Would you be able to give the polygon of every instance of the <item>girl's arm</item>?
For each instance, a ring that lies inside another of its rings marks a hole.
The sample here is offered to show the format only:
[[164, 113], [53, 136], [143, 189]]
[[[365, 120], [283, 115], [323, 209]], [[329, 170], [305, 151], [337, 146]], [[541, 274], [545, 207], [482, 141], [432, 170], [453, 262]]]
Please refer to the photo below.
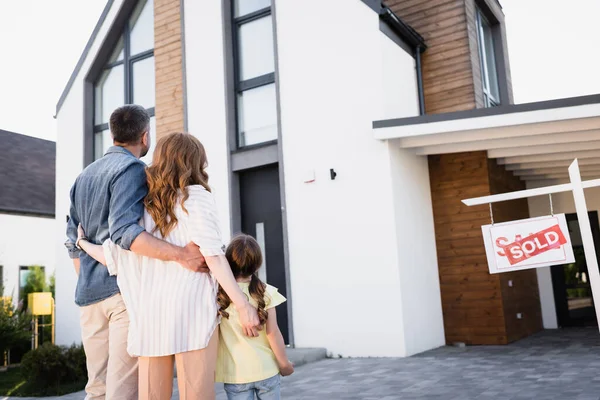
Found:
[[277, 319], [275, 307], [274, 307], [267, 310], [268, 314], [267, 324], [267, 338], [271, 348], [273, 351], [282, 376], [290, 376], [294, 371], [294, 366], [288, 359], [286, 353], [284, 340], [277, 323]]
[[238, 312], [245, 335], [249, 337], [257, 337], [260, 329], [260, 323], [256, 309], [250, 304], [247, 298], [238, 285], [232, 273], [225, 255], [217, 255], [215, 256], [206, 256], [205, 259], [208, 267], [220, 285], [230, 298], [235, 307]]
[[104, 254], [103, 247], [100, 245], [93, 244], [89, 242], [85, 236], [85, 233], [80, 223], [78, 229], [78, 238], [76, 244], [82, 249], [90, 256], [105, 266], [107, 265], [106, 259]]

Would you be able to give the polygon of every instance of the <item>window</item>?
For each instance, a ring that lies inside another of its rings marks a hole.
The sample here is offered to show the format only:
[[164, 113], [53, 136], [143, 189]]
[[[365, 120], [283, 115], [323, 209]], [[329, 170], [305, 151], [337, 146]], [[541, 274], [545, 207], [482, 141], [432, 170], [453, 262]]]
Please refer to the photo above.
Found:
[[494, 48], [494, 39], [491, 25], [479, 9], [477, 12], [477, 20], [478, 43], [481, 68], [485, 106], [490, 107], [499, 106], [500, 100], [498, 78]]
[[[45, 278], [45, 267], [25, 266], [20, 266], [19, 271], [19, 298], [26, 303], [27, 301], [26, 297], [29, 292], [37, 291], [42, 290], [46, 283]], [[35, 272], [36, 274], [30, 283], [34, 286], [27, 287], [28, 282], [27, 281], [30, 274]]]
[[235, 90], [237, 109], [237, 130], [238, 148], [272, 141], [277, 139], [277, 105], [275, 83], [275, 65], [272, 14], [270, 0], [233, 0], [234, 27]]
[[151, 116], [150, 128], [151, 142], [152, 146], [147, 156], [141, 159], [146, 162], [150, 162], [155, 141], [155, 119], [154, 115], [155, 99], [154, 44], [154, 11], [153, 0], [140, 0], [126, 24], [119, 40], [94, 86], [94, 159], [100, 158], [112, 144], [112, 140], [108, 124], [110, 115], [114, 109], [124, 104], [138, 104], [146, 108]]

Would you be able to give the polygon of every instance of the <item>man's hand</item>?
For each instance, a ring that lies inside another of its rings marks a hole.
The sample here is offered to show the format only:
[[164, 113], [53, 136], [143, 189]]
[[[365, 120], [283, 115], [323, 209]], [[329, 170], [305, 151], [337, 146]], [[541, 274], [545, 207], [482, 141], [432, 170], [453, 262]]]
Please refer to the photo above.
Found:
[[183, 267], [190, 270], [194, 272], [201, 272], [208, 273], [209, 271], [205, 259], [200, 251], [200, 249], [195, 243], [191, 242], [181, 249], [181, 255], [177, 262], [183, 266]]

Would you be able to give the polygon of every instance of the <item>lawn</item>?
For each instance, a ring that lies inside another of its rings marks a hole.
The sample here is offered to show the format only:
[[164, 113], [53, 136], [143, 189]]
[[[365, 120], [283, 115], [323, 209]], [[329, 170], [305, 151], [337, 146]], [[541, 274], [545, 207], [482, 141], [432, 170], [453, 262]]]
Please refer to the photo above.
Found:
[[24, 378], [22, 378], [20, 369], [16, 367], [8, 369], [6, 372], [0, 372], [0, 396], [56, 396], [76, 392], [84, 389], [86, 382], [77, 382], [58, 386], [48, 390], [40, 390], [40, 388], [28, 385]]

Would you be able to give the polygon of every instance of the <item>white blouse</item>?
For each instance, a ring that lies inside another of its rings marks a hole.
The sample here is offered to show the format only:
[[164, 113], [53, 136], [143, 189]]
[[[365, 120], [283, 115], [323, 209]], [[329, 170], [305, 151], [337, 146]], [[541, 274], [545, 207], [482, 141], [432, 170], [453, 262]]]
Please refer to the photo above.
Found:
[[[129, 314], [130, 322], [128, 337], [128, 353], [133, 356], [163, 356], [205, 348], [219, 322], [216, 299], [218, 285], [214, 277], [208, 273], [195, 273], [174, 262], [167, 262], [138, 255], [132, 252], [124, 250], [109, 240], [102, 244], [110, 275], [117, 275], [118, 284]], [[204, 257], [224, 254], [214, 196], [200, 185], [188, 186], [189, 197], [185, 202], [186, 214], [179, 201], [174, 210], [178, 220], [177, 226], [163, 240], [182, 247], [192, 241], [198, 245]], [[157, 237], [163, 239], [159, 231], [152, 232], [155, 226], [153, 219], [146, 211], [141, 222], [147, 231]]]

